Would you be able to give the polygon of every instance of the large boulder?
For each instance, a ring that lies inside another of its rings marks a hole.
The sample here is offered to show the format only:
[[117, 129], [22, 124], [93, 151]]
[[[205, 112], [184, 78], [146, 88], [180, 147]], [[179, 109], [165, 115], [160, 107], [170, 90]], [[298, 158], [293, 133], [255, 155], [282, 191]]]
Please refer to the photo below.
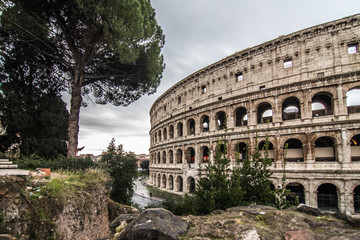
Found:
[[185, 235], [189, 228], [189, 224], [173, 214], [167, 210], [160, 208], [154, 209], [148, 209], [136, 218], [129, 224], [127, 225], [125, 231], [116, 239], [130, 240], [147, 239], [176, 240]]

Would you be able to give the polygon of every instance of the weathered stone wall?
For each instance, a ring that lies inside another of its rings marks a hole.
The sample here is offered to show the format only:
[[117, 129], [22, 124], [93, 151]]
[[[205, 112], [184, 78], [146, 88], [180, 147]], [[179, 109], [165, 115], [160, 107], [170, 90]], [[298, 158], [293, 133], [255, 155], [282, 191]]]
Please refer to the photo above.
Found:
[[[280, 183], [284, 159], [284, 143], [289, 143], [293, 149], [289, 149], [289, 157], [294, 156], [286, 166], [288, 182], [302, 186], [304, 190], [304, 199], [307, 204], [318, 207], [319, 187], [323, 184], [332, 184], [336, 189], [339, 210], [348, 214], [355, 214], [354, 199], [360, 184], [360, 164], [357, 143], [360, 125], [360, 114], [359, 107], [347, 105], [347, 92], [360, 87], [360, 55], [359, 51], [360, 33], [360, 14], [302, 30], [236, 53], [198, 71], [177, 83], [156, 100], [150, 111], [151, 121], [150, 176], [153, 185], [175, 192], [190, 192], [198, 172], [198, 165], [212, 159], [218, 137], [225, 135], [229, 146], [229, 157], [235, 162], [240, 143], [246, 144], [251, 153], [267, 133], [272, 146], [271, 155], [274, 159], [272, 180], [275, 186]], [[228, 132], [224, 133], [222, 114], [226, 115]], [[323, 110], [311, 106], [315, 103], [325, 106]], [[204, 121], [210, 126], [207, 130], [204, 126]], [[208, 148], [208, 155], [203, 151]]]
[[[69, 195], [65, 203], [55, 198], [48, 200], [52, 202], [47, 202], [47, 207], [41, 206], [37, 209], [33, 209], [32, 203], [25, 197], [26, 187], [33, 184], [20, 177], [12, 176], [0, 176], [0, 234], [8, 234], [21, 239], [37, 239], [42, 236], [50, 239], [53, 235], [58, 237], [55, 239], [96, 239], [107, 238], [111, 235], [110, 228], [110, 222], [114, 219], [109, 219], [107, 190], [105, 185], [101, 187], [98, 186], [91, 189], [86, 189], [80, 190], [74, 195]], [[35, 183], [40, 180], [36, 179]], [[34, 212], [36, 216], [33, 216]]]

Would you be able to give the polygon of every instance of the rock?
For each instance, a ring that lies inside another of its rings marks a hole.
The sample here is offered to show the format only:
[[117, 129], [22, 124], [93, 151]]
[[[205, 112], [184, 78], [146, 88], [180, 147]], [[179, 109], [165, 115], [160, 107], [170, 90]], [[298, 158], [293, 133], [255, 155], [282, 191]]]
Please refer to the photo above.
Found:
[[300, 204], [296, 209], [296, 211], [304, 213], [309, 215], [318, 216], [321, 214], [321, 211], [317, 208], [312, 207], [305, 204]]
[[5, 234], [0, 234], [0, 240], [16, 240], [16, 237], [12, 237], [11, 235]]
[[170, 211], [160, 208], [154, 209], [148, 209], [140, 215], [129, 224], [127, 226], [124, 232], [120, 236], [117, 240], [124, 239], [128, 240], [149, 239], [176, 240], [185, 235], [189, 227], [189, 224], [178, 217], [173, 215]]
[[112, 222], [118, 217], [123, 214], [138, 214], [140, 213], [139, 210], [131, 206], [124, 205], [113, 201], [114, 200], [109, 199], [108, 202], [108, 211], [109, 221]]
[[113, 221], [112, 221], [110, 225], [110, 229], [114, 234], [116, 229], [117, 228], [121, 225], [124, 226], [124, 225], [129, 223], [133, 220], [138, 216], [140, 215], [139, 213], [137, 214], [122, 214]]
[[253, 230], [249, 230], [242, 233], [242, 235], [236, 240], [260, 240], [260, 238], [256, 230], [254, 228]]
[[315, 240], [313, 236], [311, 235], [309, 231], [305, 230], [300, 230], [296, 231], [289, 231], [285, 232], [284, 237], [285, 240]]

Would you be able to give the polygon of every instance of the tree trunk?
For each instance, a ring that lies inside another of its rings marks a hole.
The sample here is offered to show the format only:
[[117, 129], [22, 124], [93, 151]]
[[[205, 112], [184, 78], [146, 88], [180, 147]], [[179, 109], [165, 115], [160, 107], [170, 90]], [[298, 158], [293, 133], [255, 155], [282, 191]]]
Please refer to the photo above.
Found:
[[79, 74], [80, 71], [76, 71], [73, 82], [72, 86], [71, 97], [71, 103], [69, 119], [68, 144], [68, 149], [67, 156], [70, 157], [76, 157], [77, 153], [78, 142], [79, 124], [80, 106], [81, 108], [82, 98], [81, 93], [82, 81], [83, 77], [82, 74]]

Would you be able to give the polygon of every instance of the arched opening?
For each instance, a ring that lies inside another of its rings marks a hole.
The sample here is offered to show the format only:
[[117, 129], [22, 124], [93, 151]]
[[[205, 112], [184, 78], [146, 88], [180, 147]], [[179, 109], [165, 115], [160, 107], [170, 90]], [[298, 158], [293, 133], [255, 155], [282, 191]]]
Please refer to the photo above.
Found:
[[360, 161], [360, 134], [353, 136], [350, 141], [351, 151], [351, 161]]
[[360, 113], [360, 88], [356, 88], [351, 90], [346, 93], [346, 98], [348, 114], [359, 113]]
[[164, 128], [163, 131], [163, 139], [166, 140], [167, 140], [167, 128]]
[[[284, 159], [285, 157], [288, 162], [302, 162], [304, 161], [303, 154], [302, 143], [300, 140], [292, 138], [287, 140], [284, 145], [284, 152], [286, 151], [286, 155], [284, 154]], [[286, 148], [287, 145], [287, 150]]]
[[323, 93], [319, 93], [315, 95], [314, 96], [312, 99], [312, 116], [315, 117], [323, 116], [328, 115], [332, 115], [333, 113], [332, 95], [330, 93], [324, 92]]
[[217, 129], [220, 130], [225, 128], [226, 124], [226, 116], [225, 112], [221, 111], [217, 113], [216, 112], [216, 117]]
[[158, 152], [157, 155], [157, 163], [160, 164], [160, 152]]
[[155, 144], [157, 141], [157, 132], [155, 132], [154, 134]]
[[209, 148], [206, 146], [205, 146], [201, 148], [202, 154], [202, 161], [203, 163], [207, 163], [209, 162], [210, 154]]
[[335, 161], [335, 154], [334, 143], [332, 139], [328, 137], [319, 137], [315, 142], [315, 161]]
[[360, 185], [358, 185], [354, 190], [353, 195], [354, 193], [354, 209], [355, 213], [360, 213]]
[[182, 150], [181, 149], [177, 149], [176, 154], [176, 163], [182, 163]]
[[209, 117], [206, 115], [205, 115], [201, 117], [201, 126], [202, 132], [206, 132], [209, 131]]
[[171, 164], [173, 163], [173, 151], [171, 150], [169, 150], [168, 155], [170, 165]]
[[260, 104], [257, 110], [257, 117], [258, 123], [263, 123], [272, 122], [272, 115], [273, 117], [272, 106], [268, 103], [263, 103], [261, 104]]
[[161, 140], [161, 130], [159, 130], [158, 133], [159, 143]]
[[[273, 161], [274, 161], [274, 149], [273, 145], [269, 140], [268, 143], [267, 150], [268, 154], [268, 158]], [[259, 153], [260, 153], [262, 158], [265, 158], [266, 150], [266, 141], [264, 140], [259, 143]]]
[[168, 189], [170, 190], [174, 190], [174, 185], [172, 184], [174, 184], [173, 180], [173, 176], [171, 174], [168, 179]]
[[169, 130], [169, 138], [172, 139], [174, 138], [174, 129], [173, 125], [170, 125]]
[[193, 177], [189, 177], [187, 181], [188, 183], [188, 189], [190, 193], [193, 193], [195, 190], [196, 185], [195, 180]]
[[235, 110], [236, 121], [235, 119], [236, 122], [236, 126], [247, 126], [247, 112], [246, 108], [242, 107], [241, 107]]
[[191, 164], [195, 163], [195, 150], [191, 147], [189, 147], [186, 151], [186, 159], [187, 163]]
[[160, 172], [157, 177], [157, 187], [160, 187], [161, 185], [161, 177]]
[[178, 137], [182, 137], [183, 135], [183, 125], [180, 121], [177, 125], [177, 133]]
[[176, 191], [181, 192], [183, 191], [183, 180], [181, 176], [178, 176], [176, 179]]
[[296, 119], [300, 119], [301, 117], [300, 108], [300, 104], [298, 99], [294, 97], [290, 97], [285, 100], [282, 105], [282, 119], [283, 121]]
[[162, 183], [161, 187], [165, 189], [166, 189], [166, 176], [165, 173], [162, 177], [162, 182], [161, 185]]
[[305, 204], [305, 199], [304, 188], [302, 184], [295, 182], [291, 182], [293, 183], [289, 183], [286, 187], [286, 189], [290, 190], [290, 193], [286, 198], [292, 206], [296, 206], [301, 203]]
[[227, 154], [227, 146], [224, 144], [219, 144], [221, 143], [217, 144], [216, 149], [216, 154], [225, 155]]
[[162, 154], [162, 163], [166, 163], [166, 151], [163, 151]]
[[195, 133], [195, 123], [194, 119], [189, 119], [187, 122], [187, 134], [190, 135], [194, 135]]
[[332, 211], [338, 211], [338, 202], [337, 189], [334, 185], [329, 183], [325, 183], [325, 184], [320, 185], [317, 191], [317, 196], [318, 208], [323, 210]]
[[236, 161], [241, 161], [246, 158], [247, 151], [247, 147], [246, 143], [242, 142], [240, 142], [235, 145], [235, 149], [234, 149], [236, 156]]

